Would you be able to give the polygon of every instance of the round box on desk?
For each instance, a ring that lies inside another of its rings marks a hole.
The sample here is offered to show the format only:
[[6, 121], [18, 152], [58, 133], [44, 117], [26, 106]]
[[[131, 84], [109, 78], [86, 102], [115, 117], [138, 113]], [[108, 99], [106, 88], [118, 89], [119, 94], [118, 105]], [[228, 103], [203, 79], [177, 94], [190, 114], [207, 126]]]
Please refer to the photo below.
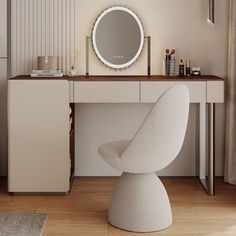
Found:
[[38, 56], [38, 70], [57, 70], [58, 68], [58, 57], [56, 56]]

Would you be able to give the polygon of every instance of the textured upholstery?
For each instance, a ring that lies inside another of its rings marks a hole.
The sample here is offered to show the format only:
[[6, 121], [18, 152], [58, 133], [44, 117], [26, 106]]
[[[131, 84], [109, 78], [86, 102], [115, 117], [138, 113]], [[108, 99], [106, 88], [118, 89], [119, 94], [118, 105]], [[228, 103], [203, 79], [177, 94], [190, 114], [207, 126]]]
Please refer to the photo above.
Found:
[[188, 118], [189, 106], [189, 93], [188, 88], [184, 85], [178, 85], [167, 90], [158, 100], [154, 105], [141, 126], [134, 137], [131, 142], [123, 141], [111, 142], [101, 146], [98, 151], [107, 163], [116, 168], [125, 172], [134, 173], [148, 173], [155, 172], [169, 165], [177, 156], [182, 146], [185, 136]]
[[133, 173], [148, 173], [157, 171], [167, 166], [175, 159], [181, 148], [184, 140], [187, 125], [189, 108], [189, 92], [187, 87], [183, 85], [179, 85], [167, 90], [160, 98], [153, 107], [147, 117], [129, 145], [124, 151], [121, 156], [121, 163], [124, 168], [123, 171]]
[[167, 193], [163, 185], [157, 176], [153, 173], [169, 165], [177, 156], [183, 144], [187, 126], [189, 109], [189, 93], [188, 88], [184, 85], [178, 85], [167, 90], [158, 100], [154, 105], [132, 140], [124, 140], [107, 143], [102, 145], [98, 151], [106, 162], [115, 168], [124, 172], [120, 178], [117, 187], [113, 190], [112, 200], [109, 209], [109, 222], [115, 226], [126, 230], [138, 232], [149, 232], [163, 229], [171, 225], [172, 221], [172, 216], [171, 209]]
[[117, 141], [106, 143], [99, 147], [98, 151], [105, 161], [110, 165], [116, 169], [123, 171], [123, 169], [121, 165], [120, 158], [121, 154], [125, 148], [126, 148], [130, 141], [131, 140], [119, 140], [121, 141]]
[[119, 179], [116, 187], [113, 192], [112, 199], [109, 209], [109, 222], [117, 227], [131, 231], [142, 232], [149, 232], [163, 229], [171, 225], [172, 221], [172, 215], [167, 193], [163, 185], [159, 179], [154, 173], [148, 174], [130, 174], [124, 172]]

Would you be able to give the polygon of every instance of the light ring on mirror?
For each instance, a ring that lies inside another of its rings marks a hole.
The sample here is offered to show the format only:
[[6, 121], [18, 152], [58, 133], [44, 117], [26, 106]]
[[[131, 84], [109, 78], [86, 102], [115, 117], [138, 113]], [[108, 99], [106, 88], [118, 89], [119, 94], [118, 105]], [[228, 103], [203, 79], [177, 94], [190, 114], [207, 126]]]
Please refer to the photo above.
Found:
[[[111, 7], [105, 10], [99, 15], [94, 24], [92, 32], [92, 43], [95, 53], [100, 60], [106, 65], [114, 69], [123, 69], [130, 66], [132, 64], [137, 60], [141, 53], [144, 45], [144, 31], [143, 26], [141, 21], [135, 13], [131, 10], [125, 7], [119, 6], [113, 6], [115, 7]], [[119, 10], [124, 11], [130, 14], [135, 20], [138, 25], [140, 32], [140, 44], [138, 49], [134, 57], [126, 63], [122, 64], [115, 64], [111, 63], [105, 59], [103, 58], [98, 49], [96, 41], [96, 33], [99, 23], [104, 16], [109, 13], [117, 10]]]

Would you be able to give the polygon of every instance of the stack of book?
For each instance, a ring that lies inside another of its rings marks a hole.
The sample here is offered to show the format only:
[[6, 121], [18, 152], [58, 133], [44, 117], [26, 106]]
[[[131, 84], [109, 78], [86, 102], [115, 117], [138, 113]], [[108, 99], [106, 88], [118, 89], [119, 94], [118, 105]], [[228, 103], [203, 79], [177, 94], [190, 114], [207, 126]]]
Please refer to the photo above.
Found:
[[32, 70], [31, 77], [62, 77], [63, 75], [64, 74], [60, 71], [62, 70]]

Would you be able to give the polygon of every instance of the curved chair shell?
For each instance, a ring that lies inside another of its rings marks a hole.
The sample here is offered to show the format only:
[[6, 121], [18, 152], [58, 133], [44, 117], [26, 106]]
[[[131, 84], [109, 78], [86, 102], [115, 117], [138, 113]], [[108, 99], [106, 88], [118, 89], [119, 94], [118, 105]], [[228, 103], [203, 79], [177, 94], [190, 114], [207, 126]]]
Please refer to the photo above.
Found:
[[124, 172], [135, 173], [148, 173], [155, 172], [169, 165], [177, 156], [183, 144], [187, 126], [189, 109], [189, 92], [187, 86], [183, 85], [178, 85], [167, 90], [157, 101], [154, 105], [129, 145], [125, 148], [120, 157], [121, 166]]
[[116, 187], [113, 192], [111, 204], [109, 208], [109, 214], [108, 219], [111, 224], [119, 228], [131, 231], [140, 232], [150, 232], [164, 229], [171, 225], [172, 221], [172, 214], [168, 196], [164, 187], [158, 177], [153, 173], [163, 168], [175, 159], [180, 150], [183, 143], [187, 126], [189, 107], [189, 95], [188, 88], [183, 85], [178, 85], [166, 91], [158, 100], [149, 113], [138, 131], [132, 140], [124, 140], [107, 143], [102, 145], [98, 151], [106, 162], [115, 168], [124, 172], [120, 178]]

